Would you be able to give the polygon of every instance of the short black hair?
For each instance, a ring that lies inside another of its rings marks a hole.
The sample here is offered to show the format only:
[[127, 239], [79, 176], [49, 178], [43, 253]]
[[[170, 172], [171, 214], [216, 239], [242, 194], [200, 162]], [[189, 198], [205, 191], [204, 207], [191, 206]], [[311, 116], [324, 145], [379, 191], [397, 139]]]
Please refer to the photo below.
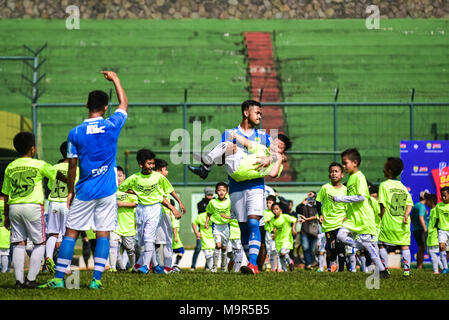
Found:
[[358, 166], [360, 166], [362, 160], [361, 156], [359, 152], [356, 148], [349, 148], [351, 149], [347, 149], [341, 153], [341, 158], [346, 157], [350, 159], [352, 161], [356, 161], [358, 162]]
[[64, 159], [68, 158], [67, 157], [68, 143], [69, 142], [65, 141], [63, 142], [62, 142], [59, 149], [61, 154]]
[[435, 206], [436, 205], [438, 201], [437, 196], [438, 195], [434, 194], [427, 193], [424, 195], [424, 199], [427, 201], [428, 201], [432, 202]]
[[220, 181], [222, 182], [218, 182], [215, 187], [215, 190], [219, 189], [218, 188], [218, 187], [223, 186], [228, 190], [228, 184], [225, 184], [227, 183]]
[[440, 193], [441, 196], [443, 192], [444, 192], [449, 194], [449, 186], [444, 186], [446, 187], [441, 188]]
[[20, 155], [24, 155], [28, 153], [31, 148], [31, 147], [35, 146], [35, 137], [33, 133], [29, 132], [20, 132], [14, 137], [13, 142], [14, 147], [16, 150]]
[[136, 159], [138, 163], [143, 165], [147, 159], [148, 160], [155, 159], [156, 155], [151, 150], [147, 149], [142, 149], [138, 150], [136, 155]]
[[396, 157], [389, 157], [388, 159], [387, 157], [386, 165], [387, 169], [391, 171], [394, 177], [397, 177], [402, 171], [404, 167], [403, 162], [400, 158]]
[[278, 133], [277, 138], [280, 140], [285, 144], [285, 148], [284, 152], [285, 151], [289, 150], [292, 146], [292, 143], [289, 137], [283, 134], [279, 134]]
[[379, 189], [376, 185], [370, 184], [368, 187], [370, 195], [371, 194], [378, 193], [378, 189]]
[[244, 115], [244, 111], [248, 110], [251, 106], [256, 106], [261, 107], [261, 104], [258, 102], [254, 100], [247, 100], [242, 103], [241, 108], [242, 116]]
[[274, 202], [276, 202], [276, 197], [273, 195], [269, 195], [266, 197], [266, 201], [270, 200]]
[[168, 166], [168, 162], [163, 159], [161, 159], [157, 158], [156, 160], [155, 158], [155, 169], [156, 171], [163, 170], [161, 169]]
[[342, 173], [343, 171], [343, 167], [340, 163], [336, 162], [332, 162], [329, 166], [328, 170], [329, 172], [331, 168], [336, 166], [340, 168]]
[[282, 212], [282, 207], [281, 203], [277, 202], [273, 203], [271, 209], [272, 211], [274, 206], [278, 206], [281, 210]]
[[107, 106], [109, 101], [109, 97], [106, 92], [105, 92], [101, 90], [94, 90], [89, 93], [88, 97], [87, 106], [90, 111], [98, 111], [102, 110], [105, 106]]
[[117, 166], [117, 171], [120, 171], [124, 173], [124, 169], [120, 166]]

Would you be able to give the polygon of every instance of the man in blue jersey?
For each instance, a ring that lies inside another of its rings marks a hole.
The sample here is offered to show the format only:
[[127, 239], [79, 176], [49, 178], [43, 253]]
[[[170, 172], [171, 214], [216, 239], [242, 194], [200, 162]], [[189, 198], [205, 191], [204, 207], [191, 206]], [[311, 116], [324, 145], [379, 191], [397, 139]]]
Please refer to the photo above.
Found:
[[[239, 222], [241, 233], [241, 241], [249, 261], [247, 266], [241, 266], [241, 273], [258, 274], [257, 259], [261, 244], [261, 236], [259, 226], [259, 220], [263, 217], [264, 203], [264, 178], [259, 178], [237, 182], [229, 176], [229, 189], [231, 204], [231, 217], [237, 219]], [[234, 132], [248, 139], [269, 147], [271, 142], [271, 137], [263, 131], [256, 128], [260, 125], [262, 115], [261, 106], [259, 102], [252, 100], [243, 101], [241, 108], [242, 118], [240, 125], [233, 129], [224, 131], [222, 138], [222, 142], [229, 141], [235, 142], [230, 137], [230, 133]], [[199, 167], [188, 166], [191, 171], [205, 179], [213, 162], [203, 156], [203, 164]], [[266, 167], [274, 160], [269, 156], [260, 158], [259, 168]], [[248, 154], [247, 148], [237, 144], [236, 148], [241, 148]]]
[[[105, 78], [114, 84], [118, 99], [119, 105], [115, 113], [107, 119], [103, 118], [108, 106], [108, 95], [102, 91], [90, 91], [86, 106], [89, 110], [89, 118], [71, 130], [68, 137], [68, 152], [67, 156], [69, 160], [68, 179], [68, 194], [67, 205], [69, 209], [69, 214], [66, 225], [66, 232], [60, 248], [56, 265], [56, 276], [40, 288], [64, 288], [64, 280], [65, 272], [72, 259], [76, 240], [80, 232], [92, 229], [96, 231], [96, 248], [94, 254], [94, 273], [89, 288], [94, 289], [102, 289], [101, 278], [109, 255], [109, 233], [117, 227], [117, 205], [116, 196], [117, 186], [116, 159], [118, 138], [127, 118], [128, 101], [125, 93], [116, 74], [110, 71], [103, 71]], [[78, 162], [79, 162], [79, 179], [74, 189], [74, 184]]]

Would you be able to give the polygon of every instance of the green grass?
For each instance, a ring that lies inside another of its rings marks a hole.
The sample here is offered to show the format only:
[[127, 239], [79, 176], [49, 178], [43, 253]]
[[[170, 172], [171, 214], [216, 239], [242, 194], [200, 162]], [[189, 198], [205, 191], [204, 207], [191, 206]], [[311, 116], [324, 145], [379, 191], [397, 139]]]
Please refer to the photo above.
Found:
[[[416, 88], [415, 101], [426, 102], [449, 101], [449, 23], [447, 19], [382, 19], [380, 30], [367, 30], [363, 19], [325, 20], [81, 20], [81, 30], [66, 30], [64, 20], [30, 20], [0, 19], [0, 55], [24, 55], [23, 43], [35, 49], [47, 42], [44, 83], [46, 91], [39, 101], [48, 103], [84, 102], [89, 91], [95, 89], [109, 90], [112, 86], [97, 72], [106, 67], [118, 72], [131, 102], [181, 102], [184, 98], [184, 88], [188, 89], [188, 102], [239, 102], [249, 98], [246, 62], [242, 31], [272, 31], [275, 35], [275, 51], [284, 100], [290, 102], [333, 102], [334, 88], [340, 88], [339, 101], [353, 102], [374, 101], [409, 102], [411, 88]], [[409, 117], [407, 107], [389, 107], [371, 108], [356, 106], [339, 108], [339, 149], [357, 146], [365, 159], [362, 168], [370, 181], [381, 181], [383, 160], [389, 156], [399, 156], [399, 140], [409, 138]], [[170, 132], [182, 126], [183, 114], [181, 108], [130, 108], [129, 119], [122, 132], [118, 147], [118, 163], [124, 165], [124, 151], [145, 147], [158, 150], [170, 150], [178, 141], [170, 141]], [[294, 150], [329, 151], [333, 149], [333, 111], [331, 107], [285, 107], [285, 132], [293, 139]], [[86, 117], [85, 108], [49, 108], [39, 111], [40, 132], [42, 136], [41, 158], [54, 164], [59, 158], [58, 148], [70, 129]], [[21, 72], [28, 69], [20, 62], [0, 62], [0, 109], [19, 113], [31, 118], [30, 104], [18, 91], [25, 82], [20, 79]], [[212, 127], [221, 130], [235, 126], [240, 119], [238, 107], [215, 107], [212, 103], [210, 107], [192, 107], [188, 109], [189, 131], [193, 120], [202, 120], [202, 131]], [[417, 107], [415, 115], [415, 139], [433, 139], [432, 126], [436, 125], [440, 134], [449, 134], [449, 121], [440, 115], [447, 113], [447, 107]], [[327, 181], [326, 168], [333, 156], [291, 156], [290, 161], [297, 181]], [[173, 181], [182, 182], [182, 165], [170, 167]], [[225, 179], [224, 170], [215, 170], [210, 177], [211, 181]], [[132, 154], [130, 172], [138, 170]], [[199, 178], [189, 175], [190, 181], [200, 182]], [[202, 148], [210, 142], [203, 141]]]
[[[263, 273], [256, 276], [228, 273], [223, 274], [219, 273], [213, 274], [202, 271], [191, 272], [187, 270], [177, 274], [161, 275], [152, 274], [144, 275], [125, 273], [104, 273], [102, 280], [105, 289], [99, 292], [88, 290], [88, 285], [93, 271], [81, 271], [80, 290], [13, 290], [14, 280], [13, 274], [0, 274], [0, 296], [5, 300], [121, 300], [305, 300], [434, 300], [447, 299], [446, 293], [449, 288], [449, 282], [445, 280], [446, 275], [433, 275], [431, 270], [420, 270], [412, 269], [410, 278], [403, 278], [401, 270], [391, 270], [391, 277], [387, 279], [380, 279], [379, 289], [366, 289], [366, 282], [369, 275], [359, 272], [354, 274], [349, 272], [337, 273], [319, 273], [298, 269], [293, 272], [283, 273]], [[50, 279], [50, 275], [39, 275], [38, 282]]]

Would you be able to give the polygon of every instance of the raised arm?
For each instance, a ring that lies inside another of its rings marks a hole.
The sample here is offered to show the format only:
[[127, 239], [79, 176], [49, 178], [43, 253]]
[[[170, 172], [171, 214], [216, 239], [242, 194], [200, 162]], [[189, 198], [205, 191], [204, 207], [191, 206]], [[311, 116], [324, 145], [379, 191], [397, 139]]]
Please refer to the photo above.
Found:
[[128, 101], [127, 97], [118, 77], [115, 72], [109, 71], [101, 71], [102, 75], [103, 73], [105, 77], [108, 80], [113, 82], [119, 103], [118, 109], [125, 111], [127, 114], [128, 108]]

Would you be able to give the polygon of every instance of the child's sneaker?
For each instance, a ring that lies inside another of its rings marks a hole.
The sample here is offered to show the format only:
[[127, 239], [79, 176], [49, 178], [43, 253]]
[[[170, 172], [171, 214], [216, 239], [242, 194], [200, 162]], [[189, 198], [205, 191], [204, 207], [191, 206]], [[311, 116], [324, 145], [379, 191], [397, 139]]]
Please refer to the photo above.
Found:
[[441, 273], [441, 274], [445, 274], [449, 273], [449, 269], [445, 268], [447, 269], [443, 269]]
[[246, 274], [258, 274], [259, 272], [258, 267], [250, 263], [249, 262], [247, 266], [243, 266], [240, 268], [240, 272]]
[[139, 273], [147, 274], [149, 271], [148, 267], [145, 265], [142, 266], [137, 269], [138, 274]]
[[408, 277], [410, 276], [410, 271], [408, 270], [403, 272], [403, 276]]
[[53, 289], [64, 288], [64, 279], [60, 278], [55, 278], [51, 279], [46, 283], [37, 287], [38, 288], [42, 289], [43, 288], [49, 288]]
[[166, 272], [162, 266], [159, 265], [153, 268], [153, 272], [157, 274], [166, 274]]
[[92, 279], [92, 280], [89, 286], [89, 289], [101, 289], [103, 288], [102, 284], [100, 280]]

